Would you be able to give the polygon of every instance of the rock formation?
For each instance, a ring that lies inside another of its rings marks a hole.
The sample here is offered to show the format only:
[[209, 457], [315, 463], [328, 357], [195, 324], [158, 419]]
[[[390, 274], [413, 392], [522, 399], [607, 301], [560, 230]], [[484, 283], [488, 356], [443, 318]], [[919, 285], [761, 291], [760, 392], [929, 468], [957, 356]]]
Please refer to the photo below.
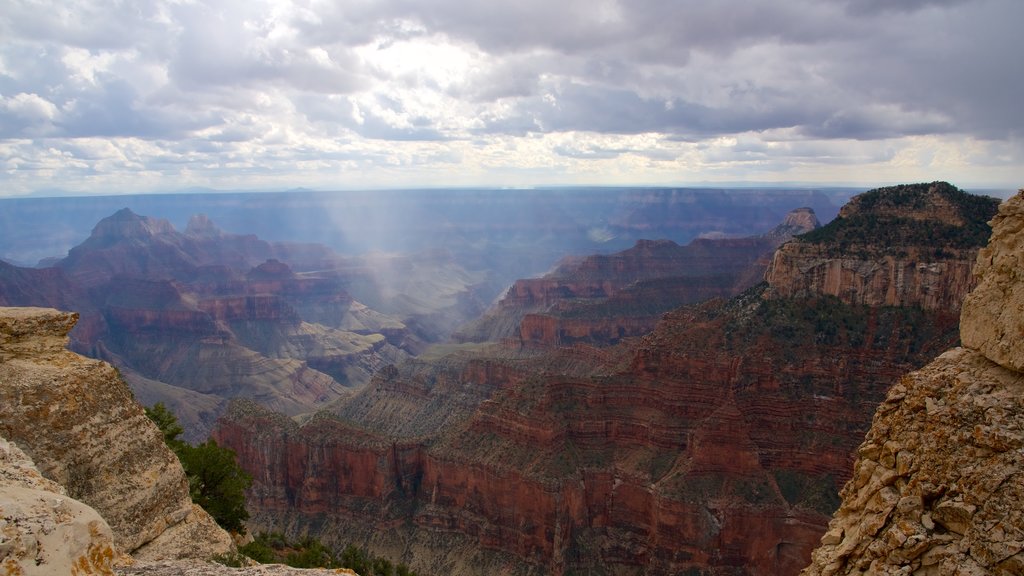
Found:
[[867, 574], [944, 575], [1024, 575], [1024, 373], [1024, 350], [1021, 345], [1024, 328], [1024, 282], [1020, 275], [1024, 241], [1024, 191], [1002, 205], [994, 220], [991, 242], [978, 256], [979, 285], [964, 302], [961, 319], [962, 347], [949, 351], [924, 368], [905, 377], [892, 387], [875, 415], [870, 431], [858, 450], [853, 476], [842, 491], [843, 501], [813, 557], [813, 563], [802, 573], [806, 576]]
[[174, 454], [165, 446], [159, 430], [151, 423], [113, 367], [101, 361], [88, 359], [66, 350], [67, 336], [78, 315], [49, 309], [0, 308], [0, 435], [25, 450], [45, 477], [66, 488], [68, 495], [94, 508], [109, 523], [117, 549], [145, 558], [208, 557], [234, 549], [229, 536], [202, 510], [191, 505], [186, 476]]
[[664, 313], [679, 306], [716, 298], [732, 297], [760, 281], [773, 251], [794, 235], [810, 232], [820, 226], [811, 208], [799, 208], [788, 213], [785, 220], [767, 233], [739, 238], [698, 238], [683, 247], [670, 240], [640, 240], [631, 248], [617, 253], [568, 259], [545, 277], [517, 280], [494, 309], [456, 334], [455, 338], [464, 341], [478, 341], [514, 338], [525, 344], [564, 345], [583, 343], [598, 345], [615, 344], [623, 338], [641, 336], [653, 330]]
[[29, 457], [15, 445], [0, 436], [0, 570], [4, 575], [112, 574], [115, 565], [124, 561], [114, 544], [112, 531], [106, 521], [92, 508], [77, 500], [68, 497], [63, 487], [43, 477]]
[[[356, 301], [345, 288], [368, 274], [363, 262], [353, 264], [323, 247], [267, 243], [255, 237], [226, 234], [201, 215], [191, 219], [185, 233], [178, 233], [167, 221], [145, 217], [124, 209], [98, 222], [89, 238], [49, 269], [27, 269], [0, 263], [0, 305], [43, 306], [77, 311], [82, 319], [72, 333], [72, 350], [116, 364], [140, 398], [150, 404], [158, 401], [177, 407], [189, 441], [205, 440], [213, 420], [232, 396], [255, 398], [271, 408], [293, 414], [316, 410], [364, 384], [381, 365], [399, 361], [422, 345], [411, 329], [395, 317], [375, 311]], [[422, 314], [442, 314], [454, 305], [420, 301], [415, 320], [425, 334], [432, 330]], [[454, 282], [443, 289], [460, 295], [466, 285]]]
[[827, 227], [787, 244], [775, 254], [767, 277], [773, 297], [789, 298], [823, 294], [835, 296], [847, 303], [874, 306], [920, 306], [927, 309], [951, 309], [957, 307], [972, 284], [973, 253], [987, 240], [988, 230], [983, 221], [984, 215], [991, 212], [991, 199], [967, 194], [946, 183], [938, 182], [928, 185], [907, 185], [875, 190], [856, 197], [840, 210], [839, 216]]
[[[851, 456], [892, 381], [956, 344], [960, 300], [968, 288], [956, 275], [941, 276], [945, 307], [887, 306], [856, 296], [866, 285], [851, 286], [849, 301], [822, 290], [780, 296], [774, 284], [759, 285], [730, 300], [715, 300], [669, 312], [650, 335], [602, 348], [580, 345], [538, 348], [502, 344], [453, 346], [380, 371], [367, 388], [301, 424], [250, 404], [236, 403], [217, 424], [215, 438], [236, 450], [256, 479], [251, 502], [256, 526], [299, 534], [311, 531], [336, 544], [358, 543], [429, 574], [563, 574], [592, 571], [613, 574], [796, 574], [806, 563], [838, 502], [837, 491], [850, 474]], [[891, 232], [912, 239], [916, 227], [939, 226], [925, 202], [910, 201]], [[898, 246], [868, 246], [880, 259], [936, 249], [936, 242], [925, 234]], [[847, 216], [871, 219], [874, 207], [886, 207], [902, 189], [883, 189], [880, 202], [863, 202]], [[988, 213], [967, 214], [959, 228], [982, 225], [995, 213], [995, 200], [984, 200]], [[824, 253], [843, 253], [825, 226], [825, 235], [805, 241]], [[969, 268], [981, 245], [959, 249]], [[788, 285], [799, 285], [799, 279], [778, 273], [768, 277]], [[931, 184], [906, 189], [912, 196], [927, 197]]]

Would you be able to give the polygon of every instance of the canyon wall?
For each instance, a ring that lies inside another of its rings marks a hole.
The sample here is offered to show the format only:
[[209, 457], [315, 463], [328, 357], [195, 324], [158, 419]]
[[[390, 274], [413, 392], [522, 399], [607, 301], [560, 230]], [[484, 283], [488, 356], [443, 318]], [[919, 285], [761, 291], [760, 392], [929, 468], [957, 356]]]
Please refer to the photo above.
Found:
[[[300, 424], [249, 405], [236, 405], [220, 420], [214, 436], [237, 451], [256, 478], [251, 500], [256, 528], [316, 534], [339, 547], [353, 542], [398, 559], [427, 574], [574, 574], [796, 574], [808, 561], [838, 502], [838, 488], [849, 478], [853, 453], [892, 382], [956, 344], [959, 303], [967, 286], [952, 275], [941, 288], [951, 295], [946, 306], [885, 305], [861, 298], [846, 300], [822, 290], [783, 297], [771, 282], [754, 287], [735, 298], [682, 307], [665, 315], [656, 329], [645, 337], [602, 348], [583, 345], [532, 348], [503, 343], [456, 346], [380, 371], [367, 388]], [[935, 240], [914, 230], [947, 224], [914, 212], [916, 205], [928, 208], [933, 185], [878, 190], [883, 201], [865, 202], [847, 217], [871, 219], [873, 206], [885, 207], [910, 194], [891, 230], [907, 241], [897, 246], [870, 246], [878, 258], [924, 252]], [[961, 228], [983, 226], [995, 211], [995, 200], [982, 200], [988, 212], [965, 210]], [[838, 232], [824, 227], [824, 236], [797, 239], [842, 255]], [[931, 255], [970, 267], [981, 245]], [[954, 198], [959, 211], [974, 201]]]
[[832, 295], [847, 303], [874, 306], [918, 306], [928, 309], [955, 309], [973, 285], [972, 268], [977, 247], [987, 240], [987, 229], [980, 225], [991, 208], [991, 199], [971, 196], [945, 183], [935, 182], [916, 194], [907, 187], [893, 187], [885, 194], [874, 191], [858, 196], [840, 210], [839, 216], [828, 228], [788, 243], [775, 253], [766, 276], [773, 297], [786, 298]]
[[1019, 274], [1024, 236], [1024, 191], [1001, 205], [988, 247], [981, 251], [976, 269], [981, 283], [964, 302], [961, 321], [963, 347], [950, 350], [925, 367], [899, 380], [875, 413], [872, 426], [859, 450], [853, 476], [843, 489], [843, 501], [813, 557], [813, 563], [801, 573], [807, 576], [850, 574], [979, 575], [1012, 575], [1024, 573], [1024, 378], [1024, 353], [1020, 345], [1024, 321], [1024, 284]]
[[454, 337], [465, 342], [517, 338], [524, 345], [556, 346], [583, 343], [603, 346], [617, 343], [624, 338], [640, 336], [653, 330], [664, 313], [674, 308], [718, 297], [727, 299], [760, 282], [773, 251], [792, 236], [814, 230], [820, 224], [811, 208], [799, 208], [789, 212], [784, 220], [767, 233], [739, 238], [698, 238], [683, 247], [670, 240], [640, 240], [631, 248], [620, 252], [567, 259], [553, 271], [543, 277], [517, 280], [498, 304], [480, 319], [461, 329]]

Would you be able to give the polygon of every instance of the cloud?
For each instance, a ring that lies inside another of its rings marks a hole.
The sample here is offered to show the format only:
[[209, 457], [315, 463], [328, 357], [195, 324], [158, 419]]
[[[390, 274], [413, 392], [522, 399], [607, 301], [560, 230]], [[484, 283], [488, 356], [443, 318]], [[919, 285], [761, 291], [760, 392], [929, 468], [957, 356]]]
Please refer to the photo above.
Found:
[[[481, 4], [450, 0], [212, 0], [205, 2], [138, 0], [133, 2], [8, 0], [0, 16], [0, 154], [8, 189], [27, 190], [44, 174], [99, 188], [101, 182], [172, 181], [204, 186], [219, 182], [302, 180], [295, 185], [330, 185], [338, 180], [382, 183], [443, 177], [454, 160], [463, 165], [459, 178], [540, 178], [625, 178], [630, 169], [637, 181], [756, 166], [792, 180], [796, 169], [818, 179], [827, 168], [847, 164], [934, 167], [935, 158], [958, 163], [957, 171], [994, 162], [1010, 175], [1019, 165], [1024, 137], [1024, 68], [1015, 42], [1024, 7], [1018, 0], [582, 0], [495, 0]], [[90, 146], [87, 155], [80, 143], [107, 139], [111, 147]]]

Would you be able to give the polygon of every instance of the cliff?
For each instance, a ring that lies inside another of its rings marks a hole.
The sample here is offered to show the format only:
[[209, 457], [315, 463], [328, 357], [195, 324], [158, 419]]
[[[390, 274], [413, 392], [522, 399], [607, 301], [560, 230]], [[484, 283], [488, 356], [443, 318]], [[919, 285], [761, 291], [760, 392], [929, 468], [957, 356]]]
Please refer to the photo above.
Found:
[[859, 449], [853, 476], [842, 491], [843, 501], [804, 576], [849, 574], [980, 575], [1024, 574], [1024, 351], [1022, 347], [1024, 288], [1019, 272], [1024, 243], [1024, 191], [1001, 205], [988, 246], [979, 254], [976, 270], [980, 283], [964, 302], [961, 319], [962, 348], [953, 349], [920, 370], [906, 376], [893, 386], [874, 416], [871, 428]]
[[[235, 404], [218, 423], [214, 436], [237, 451], [256, 478], [251, 501], [256, 526], [298, 534], [313, 532], [336, 545], [354, 542], [402, 561], [425, 573], [445, 574], [642, 574], [763, 575], [796, 574], [808, 561], [837, 504], [839, 487], [849, 478], [851, 457], [892, 381], [956, 344], [959, 307], [951, 296], [967, 289], [955, 276], [939, 276], [949, 283], [936, 286], [950, 295], [950, 308], [872, 305], [819, 293], [784, 298], [762, 283], [729, 300], [719, 299], [674, 310], [649, 335], [610, 346], [521, 347], [512, 343], [460, 345], [429, 351], [416, 360], [381, 370], [368, 387], [301, 424], [250, 405]], [[932, 226], [930, 217], [898, 219], [900, 227]], [[881, 258], [904, 248], [871, 247]], [[961, 226], [976, 226], [977, 214]], [[893, 230], [910, 238], [914, 230]]]
[[150, 422], [112, 365], [85, 358], [66, 350], [67, 334], [77, 319], [77, 315], [49, 309], [0, 308], [0, 435], [26, 451], [44, 476], [65, 488], [68, 495], [94, 508], [109, 523], [117, 549], [145, 558], [206, 557], [232, 550], [231, 538], [202, 510], [191, 504], [186, 476], [174, 454], [165, 446], [159, 430]]
[[919, 306], [929, 309], [954, 310], [973, 285], [971, 272], [975, 254], [988, 240], [988, 230], [983, 222], [993, 214], [995, 199], [969, 195], [946, 183], [936, 182], [878, 189], [855, 197], [840, 210], [839, 216], [825, 227], [799, 237], [776, 252], [766, 276], [772, 297], [785, 298], [832, 295], [847, 303], [874, 306]]

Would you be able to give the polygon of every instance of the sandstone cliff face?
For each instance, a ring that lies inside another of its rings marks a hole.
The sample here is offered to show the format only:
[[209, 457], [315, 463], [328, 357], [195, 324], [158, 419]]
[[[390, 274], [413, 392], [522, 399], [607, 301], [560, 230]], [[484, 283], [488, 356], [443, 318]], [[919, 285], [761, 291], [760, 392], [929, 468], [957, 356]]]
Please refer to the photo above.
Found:
[[1022, 372], [1024, 353], [1020, 347], [1024, 285], [1018, 271], [1024, 240], [1024, 191], [1003, 204], [993, 223], [992, 240], [978, 257], [979, 286], [964, 303], [961, 325], [964, 348], [953, 349], [924, 368], [901, 379], [875, 414], [872, 426], [859, 450], [853, 477], [843, 490], [843, 501], [804, 576], [847, 574], [979, 575], [1014, 575], [1024, 573], [1024, 390]]
[[1019, 194], [1002, 204], [998, 215], [992, 220], [993, 232], [991, 241], [979, 254], [976, 272], [980, 279], [980, 285], [965, 299], [961, 321], [961, 337], [965, 346], [979, 351], [991, 360], [1011, 370], [1024, 372], [1024, 284], [1021, 280], [1021, 271], [1024, 267], [1024, 234], [1020, 233], [1024, 225], [1024, 200]]
[[938, 182], [933, 184], [901, 186], [870, 192], [855, 198], [842, 208], [836, 220], [820, 230], [785, 245], [776, 252], [766, 275], [771, 297], [788, 298], [827, 295], [838, 297], [846, 303], [873, 306], [920, 306], [927, 309], [957, 310], [964, 296], [973, 285], [972, 269], [978, 251], [987, 239], [987, 229], [976, 227], [995, 214], [996, 200], [968, 195], [945, 183]]
[[[67, 336], [78, 315], [46, 309], [0, 308], [0, 435], [15, 442], [29, 454], [44, 476], [67, 489], [68, 495], [91, 506], [109, 522], [117, 548], [149, 558], [174, 557], [207, 557], [233, 549], [230, 538], [203, 510], [192, 507], [185, 475], [176, 457], [165, 446], [160, 432], [147, 418], [114, 368], [104, 362], [88, 359], [66, 350]], [[181, 533], [192, 531], [198, 525], [206, 537], [184, 545], [177, 541]]]

